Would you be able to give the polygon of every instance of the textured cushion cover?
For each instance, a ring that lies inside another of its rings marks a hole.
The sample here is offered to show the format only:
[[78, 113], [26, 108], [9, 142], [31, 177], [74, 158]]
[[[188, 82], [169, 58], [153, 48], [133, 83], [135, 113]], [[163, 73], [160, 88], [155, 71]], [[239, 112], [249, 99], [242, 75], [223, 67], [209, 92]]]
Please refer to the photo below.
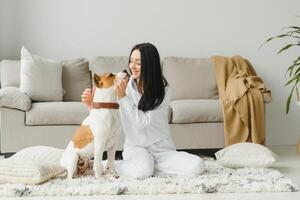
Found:
[[20, 60], [5, 60], [1, 61], [1, 88], [12, 86], [17, 87], [21, 86], [20, 85], [20, 67], [21, 63]]
[[29, 110], [31, 107], [31, 101], [30, 97], [20, 90], [19, 88], [15, 87], [6, 87], [2, 89], [0, 89], [0, 106], [1, 106], [18, 109], [25, 111]]
[[66, 61], [62, 63], [62, 84], [64, 89], [66, 93], [63, 97], [64, 102], [65, 101], [81, 101], [81, 95], [85, 88], [91, 88], [91, 75], [89, 69], [89, 63], [86, 59], [81, 58], [71, 61]]
[[271, 151], [271, 150], [264, 146], [258, 144], [243, 142], [245, 143], [239, 143], [231, 145], [215, 153], [218, 163], [226, 167], [238, 168], [241, 167], [268, 167], [272, 165], [278, 158], [278, 156]]
[[20, 151], [13, 156], [7, 159], [0, 160], [0, 183], [12, 183], [33, 184], [37, 184], [42, 183], [61, 174], [66, 170], [59, 165], [59, 160], [62, 154], [63, 150], [51, 147], [43, 146], [35, 146], [33, 147], [29, 147]]
[[86, 106], [86, 105], [81, 102], [38, 102], [36, 103], [32, 103], [32, 108], [28, 111], [26, 113], [26, 125], [77, 125], [81, 124], [83, 120], [87, 117], [89, 112]]
[[20, 85], [20, 89], [30, 96], [31, 99], [35, 101], [60, 101], [63, 99], [62, 76], [62, 66], [61, 62], [40, 57], [29, 52], [26, 48], [22, 47], [21, 54], [21, 65], [20, 78], [21, 76]]
[[210, 59], [192, 58], [169, 57], [165, 57], [163, 61], [162, 67], [164, 75], [174, 92], [173, 99], [218, 99], [218, 95], [217, 84], [214, 71], [213, 65]]
[[10, 158], [22, 160], [44, 161], [46, 161], [55, 164], [60, 164], [60, 159], [64, 150], [62, 149], [57, 148], [48, 146], [32, 146], [23, 149], [17, 152], [17, 153], [10, 157]]
[[170, 102], [170, 106], [172, 111], [172, 118], [171, 122], [174, 123], [180, 123], [178, 124], [187, 123], [211, 122], [222, 122], [223, 120], [223, 116], [221, 107], [220, 102], [219, 100], [209, 99], [187, 99], [185, 100], [173, 100]]

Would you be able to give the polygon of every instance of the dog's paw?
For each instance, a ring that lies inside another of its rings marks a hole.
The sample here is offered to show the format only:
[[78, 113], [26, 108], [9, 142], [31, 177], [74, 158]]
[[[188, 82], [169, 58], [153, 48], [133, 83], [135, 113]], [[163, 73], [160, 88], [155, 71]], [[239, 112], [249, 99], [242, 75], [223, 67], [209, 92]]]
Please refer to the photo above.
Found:
[[67, 176], [66, 178], [66, 182], [69, 183], [71, 183], [73, 180], [73, 176]]
[[102, 167], [95, 167], [93, 168], [95, 176], [97, 179], [101, 177], [104, 173], [104, 172]]
[[95, 172], [95, 178], [97, 179], [101, 178], [102, 174], [103, 173], [98, 172]]
[[105, 175], [111, 174], [114, 175], [116, 174], [115, 168], [112, 166], [106, 166], [105, 169]]
[[110, 181], [114, 181], [120, 177], [116, 174], [106, 174], [105, 177], [106, 180]]
[[103, 174], [104, 173], [100, 170], [94, 170], [95, 177], [98, 179], [98, 178], [102, 178], [101, 177]]
[[121, 177], [117, 174], [113, 174], [113, 178], [115, 179], [119, 179]]
[[67, 181], [68, 180], [72, 180], [73, 178], [73, 173], [68, 172], [66, 176]]

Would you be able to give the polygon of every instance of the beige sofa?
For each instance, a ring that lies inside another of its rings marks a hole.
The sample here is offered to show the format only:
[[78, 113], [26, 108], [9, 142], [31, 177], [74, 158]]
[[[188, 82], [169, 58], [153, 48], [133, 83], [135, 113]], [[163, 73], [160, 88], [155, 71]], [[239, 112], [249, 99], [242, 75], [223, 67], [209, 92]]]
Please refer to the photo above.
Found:
[[[171, 132], [178, 149], [203, 149], [220, 148], [224, 147], [223, 119], [221, 107], [218, 98], [217, 84], [215, 79], [214, 70], [210, 59], [167, 57], [162, 62], [163, 72], [172, 89], [173, 95], [169, 110]], [[0, 137], [0, 153], [6, 153], [15, 152], [23, 148], [35, 145], [47, 145], [61, 148], [65, 148], [67, 143], [76, 129], [88, 114], [88, 110], [84, 104], [80, 102], [80, 96], [82, 89], [81, 82], [75, 79], [68, 83], [69, 87], [74, 84], [76, 88], [72, 88], [77, 95], [73, 99], [69, 97], [68, 99], [60, 102], [31, 102], [28, 109], [18, 109], [3, 105], [0, 107], [1, 111], [0, 126], [1, 130]], [[125, 68], [128, 64], [128, 57], [97, 57], [89, 61], [89, 73], [117, 72]], [[20, 61], [4, 60], [0, 62], [1, 76], [1, 88], [14, 87], [18, 88], [20, 84]], [[123, 134], [119, 142], [118, 149], [121, 150], [124, 140]], [[92, 76], [87, 76], [90, 80]]]

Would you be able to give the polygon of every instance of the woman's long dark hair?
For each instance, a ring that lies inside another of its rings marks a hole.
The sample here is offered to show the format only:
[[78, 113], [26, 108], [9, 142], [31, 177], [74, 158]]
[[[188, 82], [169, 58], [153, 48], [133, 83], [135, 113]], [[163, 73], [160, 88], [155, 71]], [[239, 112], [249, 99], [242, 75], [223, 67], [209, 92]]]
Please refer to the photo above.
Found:
[[[167, 80], [164, 77], [162, 73], [162, 69], [160, 61], [160, 57], [157, 48], [153, 44], [149, 43], [142, 43], [134, 46], [131, 51], [130, 56], [131, 55], [134, 50], [139, 50], [141, 57], [141, 67], [140, 74], [139, 87], [143, 87], [143, 93], [140, 100], [137, 108], [145, 112], [149, 110], [152, 110], [158, 107], [162, 102], [165, 96], [165, 88], [168, 84]], [[130, 62], [130, 58], [129, 56], [129, 64]]]

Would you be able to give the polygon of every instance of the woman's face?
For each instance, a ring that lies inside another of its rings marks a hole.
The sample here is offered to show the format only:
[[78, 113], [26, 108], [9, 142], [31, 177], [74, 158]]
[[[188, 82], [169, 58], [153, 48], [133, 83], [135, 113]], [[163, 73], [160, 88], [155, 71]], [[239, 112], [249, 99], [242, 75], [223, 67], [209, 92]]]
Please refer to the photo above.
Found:
[[132, 73], [132, 75], [134, 79], [140, 79], [141, 63], [141, 58], [140, 51], [138, 50], [134, 50], [131, 55], [130, 58], [130, 60], [129, 67]]

